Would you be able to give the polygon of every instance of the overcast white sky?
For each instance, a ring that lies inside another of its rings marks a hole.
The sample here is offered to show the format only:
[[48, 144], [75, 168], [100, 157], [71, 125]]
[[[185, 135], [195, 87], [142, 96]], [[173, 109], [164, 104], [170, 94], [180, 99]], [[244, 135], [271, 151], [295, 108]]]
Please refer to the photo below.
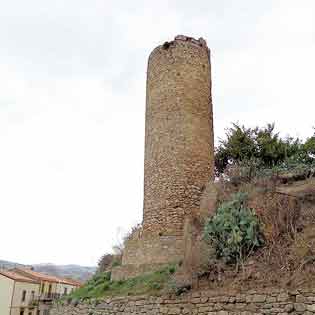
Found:
[[71, 263], [91, 265], [116, 242], [117, 229], [125, 230], [142, 219], [145, 88], [147, 58], [153, 48], [178, 34], [206, 38], [212, 54], [214, 115], [215, 135], [219, 138], [231, 122], [239, 121], [249, 126], [274, 121], [283, 135], [289, 134], [302, 137], [310, 136], [315, 122], [314, 85], [315, 63], [315, 0], [309, 0], [241, 0], [154, 1], [142, 0], [126, 1], [118, 0], [0, 0], [0, 209], [1, 213], [0, 244], [0, 258], [25, 263], [51, 262], [60, 264]]

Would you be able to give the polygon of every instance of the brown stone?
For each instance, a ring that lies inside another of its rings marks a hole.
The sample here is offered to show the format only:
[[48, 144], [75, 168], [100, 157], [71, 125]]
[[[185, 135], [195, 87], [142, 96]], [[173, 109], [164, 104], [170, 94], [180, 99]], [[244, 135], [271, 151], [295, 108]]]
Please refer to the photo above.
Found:
[[[198, 315], [263, 315], [273, 315], [278, 314], [282, 315], [295, 314], [303, 314], [310, 315], [315, 313], [315, 304], [293, 303], [291, 301], [273, 302], [272, 303], [260, 302], [265, 299], [257, 296], [264, 296], [266, 301], [275, 295], [279, 297], [279, 293], [269, 293], [259, 294], [260, 291], [252, 292], [244, 292], [244, 296], [252, 296], [251, 303], [231, 303], [222, 301], [230, 301], [232, 295], [227, 292], [215, 295], [215, 294], [207, 300], [206, 296], [211, 294], [206, 292], [194, 292], [182, 295], [183, 296], [168, 295], [157, 298], [148, 296], [140, 296], [124, 298], [110, 298], [98, 301], [100, 303], [81, 303], [76, 306], [70, 305], [65, 306], [55, 305], [49, 314], [54, 315], [63, 315], [110, 314], [142, 314], [155, 315], [159, 314], [172, 315], [187, 314]], [[307, 293], [307, 298], [313, 298], [315, 293]], [[280, 294], [287, 294], [283, 290]], [[284, 295], [281, 299], [286, 299]]]
[[315, 312], [315, 304], [310, 304], [312, 305], [307, 305], [307, 310], [311, 312]]
[[145, 147], [143, 235], [156, 235], [160, 233], [168, 235], [182, 235], [185, 215], [191, 214], [195, 207], [193, 199], [200, 199], [204, 186], [213, 176], [213, 138], [211, 92], [210, 63], [208, 51], [206, 47], [192, 45], [191, 41], [175, 40], [166, 51], [161, 45], [155, 49], [149, 57], [147, 83], [146, 124]]
[[[190, 37], [178, 35], [173, 42], [168, 42], [154, 49], [150, 55], [148, 65], [146, 91], [146, 115], [145, 138], [143, 227], [141, 233], [137, 233], [136, 238], [127, 242], [123, 253], [122, 266], [112, 273], [113, 280], [126, 279], [142, 273], [142, 269], [151, 270], [157, 270], [160, 265], [187, 260], [188, 272], [191, 265], [198, 265], [191, 257], [199, 257], [196, 251], [200, 251], [202, 244], [197, 242], [195, 235], [192, 239], [186, 236], [194, 235], [199, 232], [195, 225], [185, 218], [207, 214], [207, 209], [213, 208], [213, 201], [216, 195], [211, 189], [211, 183], [214, 179], [214, 155], [213, 122], [211, 88], [211, 70], [209, 50], [204, 39], [196, 40]], [[201, 197], [206, 187], [210, 191], [209, 198], [201, 203]], [[191, 232], [185, 234], [184, 228], [185, 222], [192, 226]]]
[[299, 303], [303, 303], [307, 300], [306, 299], [303, 295], [298, 294], [300, 295], [296, 295], [296, 302]]
[[267, 296], [263, 295], [256, 294], [252, 296], [252, 302], [257, 303], [264, 302], [266, 301], [266, 297]]
[[172, 315], [176, 315], [181, 313], [181, 309], [178, 307], [173, 307], [168, 310], [168, 314]]
[[294, 305], [294, 309], [298, 312], [303, 312], [307, 309], [306, 308], [305, 304], [301, 303], [295, 303]]
[[277, 301], [280, 302], [284, 302], [288, 301], [290, 297], [288, 293], [284, 292], [282, 293], [280, 293], [277, 298]]

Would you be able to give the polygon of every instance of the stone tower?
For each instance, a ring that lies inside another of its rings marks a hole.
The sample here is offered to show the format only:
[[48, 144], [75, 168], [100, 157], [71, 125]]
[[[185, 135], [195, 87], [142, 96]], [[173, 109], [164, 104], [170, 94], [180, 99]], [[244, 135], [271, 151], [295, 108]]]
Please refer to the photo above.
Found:
[[201, 39], [197, 40], [184, 36], [177, 36], [173, 41], [164, 43], [153, 50], [149, 58], [147, 75], [144, 179], [144, 194], [143, 227], [142, 232], [128, 242], [124, 252], [122, 269], [116, 272], [116, 279], [130, 276], [151, 269], [155, 266], [182, 260], [184, 256], [184, 229], [185, 219], [194, 213], [198, 214], [201, 196], [206, 184], [214, 177], [213, 138], [213, 119], [212, 110], [210, 53], [205, 41]]
[[174, 41], [158, 47], [151, 53], [148, 64], [147, 80], [145, 154], [144, 173], [144, 198], [143, 231], [144, 235], [182, 235], [184, 217], [199, 207], [200, 197], [205, 185], [213, 176], [213, 132], [211, 92], [210, 57], [206, 43], [203, 39], [196, 40], [183, 36], [177, 36]]

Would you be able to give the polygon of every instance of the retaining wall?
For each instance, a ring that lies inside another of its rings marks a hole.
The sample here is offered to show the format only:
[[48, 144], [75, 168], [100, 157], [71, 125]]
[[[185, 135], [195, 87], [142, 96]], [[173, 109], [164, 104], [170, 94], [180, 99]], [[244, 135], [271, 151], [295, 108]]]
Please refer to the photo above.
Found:
[[312, 315], [315, 311], [315, 289], [302, 289], [289, 291], [277, 289], [262, 289], [264, 290], [249, 291], [244, 293], [228, 292], [220, 294], [212, 291], [208, 291], [194, 292], [177, 297], [175, 296], [151, 297], [143, 296], [112, 298], [91, 301], [87, 303], [75, 305], [76, 303], [72, 302], [68, 305], [60, 306], [55, 306], [51, 311], [51, 315], [83, 315], [132, 314], [146, 314], [153, 315], [164, 314], [175, 315], [179, 314], [208, 315], [224, 315], [279, 314], [283, 315], [292, 314], [299, 314]]

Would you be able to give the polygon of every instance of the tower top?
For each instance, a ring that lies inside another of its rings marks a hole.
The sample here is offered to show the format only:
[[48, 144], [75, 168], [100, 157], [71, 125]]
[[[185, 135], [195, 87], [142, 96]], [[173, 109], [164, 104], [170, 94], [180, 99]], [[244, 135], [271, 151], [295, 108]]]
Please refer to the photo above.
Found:
[[193, 44], [201, 47], [205, 47], [208, 48], [207, 45], [206, 41], [201, 36], [198, 40], [192, 37], [190, 37], [183, 35], [177, 35], [174, 39], [174, 41], [184, 41], [189, 42]]
[[168, 41], [164, 42], [164, 44], [157, 46], [151, 53], [149, 57], [149, 59], [158, 52], [162, 50], [168, 50], [168, 49], [173, 47], [174, 46], [178, 43], [188, 44], [193, 46], [198, 47], [205, 49], [210, 57], [210, 51], [207, 45], [207, 44], [206, 40], [201, 37], [199, 39], [195, 39], [195, 38], [183, 35], [176, 35], [173, 41]]

